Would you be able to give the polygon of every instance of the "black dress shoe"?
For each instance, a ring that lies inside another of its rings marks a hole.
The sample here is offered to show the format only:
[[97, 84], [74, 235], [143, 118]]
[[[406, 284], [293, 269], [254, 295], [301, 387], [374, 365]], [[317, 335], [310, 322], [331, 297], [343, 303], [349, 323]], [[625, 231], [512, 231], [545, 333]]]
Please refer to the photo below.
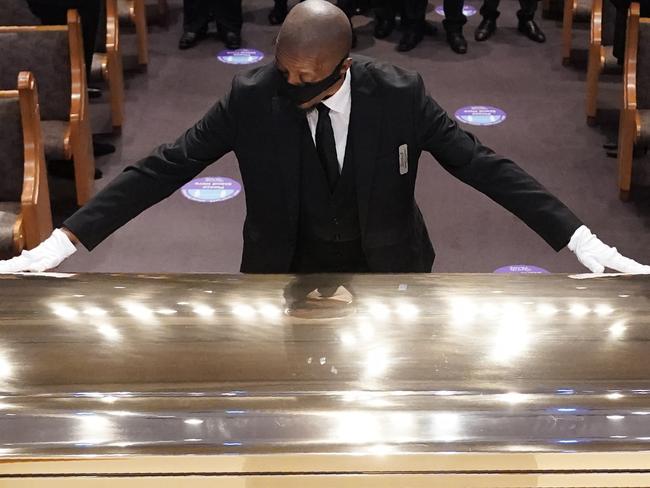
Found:
[[496, 20], [492, 19], [484, 18], [480, 23], [475, 32], [475, 40], [480, 42], [485, 41], [496, 31]]
[[88, 87], [88, 95], [89, 99], [96, 99], [101, 97], [102, 93], [101, 89], [93, 87]]
[[530, 21], [519, 22], [518, 30], [532, 40], [541, 43], [545, 42], [546, 38], [544, 34], [534, 20], [528, 20]]
[[275, 5], [270, 12], [268, 16], [269, 23], [272, 25], [279, 25], [283, 23], [287, 15], [288, 11], [286, 4], [283, 6]]
[[462, 31], [448, 31], [447, 34], [447, 42], [453, 51], [459, 54], [463, 54], [467, 53], [467, 42], [463, 35]]
[[374, 37], [378, 39], [383, 39], [389, 36], [392, 32], [395, 26], [395, 22], [394, 19], [387, 19], [377, 18], [375, 23], [374, 32]]
[[103, 156], [108, 154], [115, 153], [115, 146], [109, 143], [106, 143], [93, 140], [93, 153], [95, 157]]
[[423, 32], [420, 30], [406, 29], [401, 38], [397, 47], [397, 51], [404, 52], [410, 51], [418, 45], [422, 41], [423, 37]]
[[179, 41], [179, 46], [178, 44], [179, 49], [183, 50], [188, 49], [193, 47], [201, 40], [205, 37], [206, 33], [202, 31], [203, 32], [190, 32], [188, 31], [183, 33]]
[[227, 31], [223, 37], [223, 42], [224, 40], [225, 45], [228, 49], [235, 50], [240, 48], [242, 43], [241, 36], [239, 33], [231, 31]]

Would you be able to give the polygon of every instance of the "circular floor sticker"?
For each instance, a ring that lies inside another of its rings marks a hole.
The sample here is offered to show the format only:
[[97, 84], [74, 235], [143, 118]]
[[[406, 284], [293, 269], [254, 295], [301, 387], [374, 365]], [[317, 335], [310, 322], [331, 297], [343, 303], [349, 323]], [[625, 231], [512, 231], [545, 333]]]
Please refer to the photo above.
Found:
[[[462, 11], [464, 15], [468, 17], [474, 15], [478, 12], [476, 8], [470, 5], [464, 5]], [[445, 16], [444, 12], [444, 8], [443, 5], [439, 5], [439, 6], [435, 8], [435, 12], [441, 16]]]
[[217, 56], [218, 60], [224, 63], [229, 64], [241, 65], [257, 63], [262, 60], [265, 56], [263, 52], [253, 49], [238, 49], [236, 50], [225, 50], [220, 52]]
[[232, 179], [225, 177], [204, 177], [195, 179], [184, 185], [181, 189], [181, 194], [190, 200], [199, 202], [210, 203], [223, 201], [236, 197], [241, 191], [241, 187], [240, 183]]
[[532, 274], [547, 274], [550, 272], [540, 267], [530, 265], [510, 265], [502, 267], [495, 270], [494, 273], [509, 273]]
[[502, 110], [498, 108], [490, 106], [468, 106], [460, 108], [456, 111], [455, 116], [459, 121], [472, 125], [479, 126], [489, 126], [502, 123], [506, 118], [506, 113]]

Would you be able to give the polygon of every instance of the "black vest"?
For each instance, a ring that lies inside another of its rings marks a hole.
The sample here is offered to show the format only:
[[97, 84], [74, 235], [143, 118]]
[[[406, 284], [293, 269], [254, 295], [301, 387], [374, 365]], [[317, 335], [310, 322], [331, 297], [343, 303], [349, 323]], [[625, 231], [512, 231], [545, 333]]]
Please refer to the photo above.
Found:
[[307, 121], [305, 120], [302, 131], [301, 142], [299, 237], [293, 268], [293, 272], [358, 272], [367, 271], [367, 266], [362, 252], [354, 167], [351, 152], [351, 142], [348, 137], [343, 168], [333, 193], [330, 191], [325, 171], [319, 159]]

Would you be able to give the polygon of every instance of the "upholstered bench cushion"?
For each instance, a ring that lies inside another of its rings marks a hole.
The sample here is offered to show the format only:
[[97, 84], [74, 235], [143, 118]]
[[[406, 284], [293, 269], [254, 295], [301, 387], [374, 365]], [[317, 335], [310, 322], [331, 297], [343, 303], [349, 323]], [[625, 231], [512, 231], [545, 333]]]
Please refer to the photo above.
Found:
[[638, 112], [640, 124], [640, 132], [638, 140], [638, 144], [643, 145], [650, 145], [650, 109], [648, 110], [639, 110]]
[[45, 155], [48, 160], [60, 160], [71, 159], [70, 149], [66, 150], [66, 139], [69, 139], [69, 123], [65, 121], [54, 121], [50, 120], [41, 122]]
[[13, 230], [20, 212], [20, 203], [10, 202], [0, 202], [0, 255], [7, 255], [11, 253], [13, 249]]
[[24, 162], [24, 149], [20, 107], [18, 97], [14, 98], [0, 98], [0, 201], [20, 201], [23, 186]]

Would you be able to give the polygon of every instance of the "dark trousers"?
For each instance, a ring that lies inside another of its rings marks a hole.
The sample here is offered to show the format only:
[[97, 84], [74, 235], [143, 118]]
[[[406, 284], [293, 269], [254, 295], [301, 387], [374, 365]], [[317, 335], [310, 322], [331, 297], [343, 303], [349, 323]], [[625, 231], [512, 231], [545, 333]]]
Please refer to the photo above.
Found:
[[[611, 0], [616, 8], [616, 14], [614, 38], [613, 49], [613, 54], [617, 59], [618, 63], [622, 65], [624, 61], [626, 38], [627, 18], [631, 0]], [[650, 17], [650, 0], [635, 0], [640, 2], [640, 17]]]
[[443, 21], [443, 25], [446, 31], [449, 32], [460, 31], [467, 20], [466, 16], [463, 13], [464, 0], [443, 0], [443, 6], [445, 17]]
[[400, 14], [402, 26], [408, 29], [413, 29], [418, 30], [424, 28], [426, 11], [428, 0], [374, 0], [373, 5], [377, 18], [388, 19], [393, 19], [398, 12]]
[[[524, 22], [533, 20], [537, 7], [537, 0], [519, 0], [520, 6], [520, 10], [517, 12], [517, 16], [520, 22]], [[499, 14], [498, 10], [499, 0], [484, 0], [483, 6], [481, 8], [480, 13], [484, 18], [496, 20], [498, 18]]]
[[81, 21], [84, 51], [84, 56], [87, 74], [90, 72], [95, 45], [99, 24], [101, 4], [99, 0], [27, 0], [30, 9], [41, 21], [44, 25], [67, 25], [67, 13], [68, 9], [76, 9], [79, 13]]
[[240, 33], [243, 21], [242, 16], [242, 0], [183, 0], [184, 19], [183, 23], [185, 32], [198, 32], [207, 28], [210, 12], [214, 13], [218, 28], [223, 31]]

